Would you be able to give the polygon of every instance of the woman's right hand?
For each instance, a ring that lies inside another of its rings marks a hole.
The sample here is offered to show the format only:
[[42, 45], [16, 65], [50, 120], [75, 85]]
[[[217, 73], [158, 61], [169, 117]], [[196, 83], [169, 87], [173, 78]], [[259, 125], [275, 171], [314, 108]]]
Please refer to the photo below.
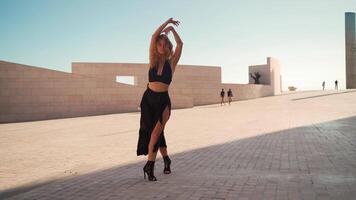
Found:
[[168, 21], [168, 23], [172, 23], [173, 25], [177, 26], [181, 23], [179, 21], [175, 20], [172, 19], [174, 18], [169, 18]]

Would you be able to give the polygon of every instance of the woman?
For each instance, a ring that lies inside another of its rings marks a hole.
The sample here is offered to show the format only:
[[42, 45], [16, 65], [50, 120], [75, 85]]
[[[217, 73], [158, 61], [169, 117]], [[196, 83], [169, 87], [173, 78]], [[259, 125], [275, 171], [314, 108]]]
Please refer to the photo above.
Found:
[[[179, 22], [170, 18], [157, 29], [152, 36], [150, 44], [149, 55], [150, 68], [149, 69], [149, 83], [147, 84], [147, 88], [143, 95], [140, 105], [141, 109], [140, 128], [137, 149], [137, 155], [148, 155], [148, 160], [143, 169], [145, 179], [147, 173], [149, 181], [158, 181], [154, 175], [154, 166], [158, 148], [164, 159], [164, 174], [168, 174], [171, 173], [170, 167], [171, 161], [168, 156], [166, 143], [164, 135], [164, 128], [170, 116], [171, 110], [171, 104], [168, 89], [177, 65], [181, 55], [183, 43], [179, 36], [173, 27], [167, 25], [171, 24], [178, 26]], [[172, 32], [175, 40], [177, 44], [174, 53], [172, 49], [174, 47], [167, 36], [168, 32]]]

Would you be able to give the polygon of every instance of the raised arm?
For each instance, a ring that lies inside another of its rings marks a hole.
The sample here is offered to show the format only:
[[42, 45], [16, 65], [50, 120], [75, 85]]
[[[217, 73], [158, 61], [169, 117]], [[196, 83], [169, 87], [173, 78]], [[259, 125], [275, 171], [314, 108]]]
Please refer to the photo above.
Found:
[[156, 41], [158, 37], [166, 26], [170, 23], [171, 23], [177, 26], [180, 23], [177, 21], [173, 20], [173, 18], [169, 18], [168, 20], [158, 27], [154, 33], [152, 35], [150, 43], [149, 54], [149, 60], [151, 67], [153, 63], [154, 50], [155, 52], [156, 45]]
[[175, 71], [176, 66], [180, 58], [182, 50], [183, 44], [183, 43], [180, 37], [173, 27], [171, 26], [168, 27], [163, 30], [167, 35], [170, 30], [173, 33], [176, 44], [177, 44], [173, 55], [172, 58], [171, 62], [172, 62], [173, 71]]
[[176, 31], [172, 27], [172, 32], [173, 34], [177, 45], [176, 46], [173, 57], [172, 58], [173, 71], [174, 71], [179, 60], [180, 59], [183, 45], [183, 43], [180, 37]]

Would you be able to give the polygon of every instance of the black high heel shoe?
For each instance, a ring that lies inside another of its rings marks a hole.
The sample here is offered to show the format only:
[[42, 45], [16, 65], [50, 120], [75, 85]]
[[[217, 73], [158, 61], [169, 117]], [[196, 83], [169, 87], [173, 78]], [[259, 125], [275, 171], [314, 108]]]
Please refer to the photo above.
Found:
[[146, 174], [147, 172], [148, 180], [151, 181], [157, 181], [156, 177], [154, 175], [154, 167], [155, 161], [147, 161], [147, 162], [143, 169], [144, 175], [144, 179], [146, 179]]
[[170, 158], [167, 156], [169, 155], [163, 157], [164, 161], [164, 171], [163, 169], [164, 174], [170, 174], [171, 172], [170, 166], [171, 162]]

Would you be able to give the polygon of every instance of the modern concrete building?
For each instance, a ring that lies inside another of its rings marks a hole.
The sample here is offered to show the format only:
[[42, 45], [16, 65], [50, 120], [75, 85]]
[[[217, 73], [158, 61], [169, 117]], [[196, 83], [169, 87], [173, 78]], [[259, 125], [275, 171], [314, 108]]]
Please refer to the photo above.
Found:
[[[142, 95], [147, 86], [148, 78], [148, 64], [122, 63], [72, 63], [72, 73], [58, 71], [37, 67], [3, 61], [0, 61], [0, 122], [4, 123], [72, 117], [139, 111], [139, 106]], [[176, 69], [169, 92], [172, 100], [172, 108], [188, 108], [197, 105], [220, 103], [220, 95], [221, 88], [232, 89], [234, 95], [233, 100], [241, 100], [274, 95], [277, 82], [272, 78], [266, 85], [246, 84], [225, 84], [221, 82], [221, 68], [214, 66], [203, 66], [179, 65]], [[125, 84], [116, 81], [118, 76], [131, 76], [134, 84]], [[268, 58], [268, 66], [274, 66], [274, 60]], [[272, 74], [277, 72], [271, 70]]]
[[355, 13], [350, 12], [346, 12], [345, 15], [345, 45], [346, 65], [346, 88], [349, 89], [356, 88], [356, 37], [355, 24], [356, 26], [355, 19]]
[[249, 80], [249, 84], [254, 84], [255, 80], [250, 76], [250, 74], [255, 74], [253, 73], [258, 72], [261, 76], [259, 80], [260, 84], [269, 85], [271, 85], [273, 91], [273, 95], [280, 94], [281, 92], [281, 79], [280, 68], [280, 64], [277, 59], [269, 57], [267, 59], [267, 64], [257, 65], [253, 65], [249, 66]]

